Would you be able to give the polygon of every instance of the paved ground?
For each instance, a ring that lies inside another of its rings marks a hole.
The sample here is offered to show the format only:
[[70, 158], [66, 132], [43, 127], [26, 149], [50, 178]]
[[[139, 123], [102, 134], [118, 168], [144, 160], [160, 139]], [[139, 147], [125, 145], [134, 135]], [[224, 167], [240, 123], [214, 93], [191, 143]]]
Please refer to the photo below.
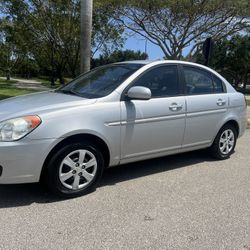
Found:
[[44, 86], [40, 83], [32, 82], [27, 82], [19, 81], [13, 85], [16, 87], [22, 89], [29, 89], [33, 90], [42, 91], [50, 90], [50, 88]]
[[237, 249], [250, 250], [250, 129], [240, 140], [235, 153], [228, 161], [214, 161], [203, 152], [195, 152], [132, 164], [107, 170], [103, 178], [101, 185], [95, 192], [81, 198], [70, 200], [57, 200], [45, 192], [37, 185], [30, 185], [0, 186], [0, 249], [121, 249]]
[[[41, 82], [33, 79], [31, 80], [25, 79], [11, 78], [11, 80], [18, 81], [14, 84], [12, 84], [16, 87], [22, 89], [28, 89], [40, 91], [44, 91], [49, 90], [49, 88], [45, 86], [43, 86]], [[3, 80], [7, 79], [4, 77], [0, 77], [0, 79], [5, 79]]]

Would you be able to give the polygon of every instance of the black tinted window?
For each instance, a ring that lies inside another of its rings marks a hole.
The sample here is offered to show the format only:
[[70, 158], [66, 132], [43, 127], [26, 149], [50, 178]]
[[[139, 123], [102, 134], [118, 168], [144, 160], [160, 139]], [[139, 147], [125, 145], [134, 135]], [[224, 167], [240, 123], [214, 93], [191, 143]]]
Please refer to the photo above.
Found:
[[215, 76], [213, 76], [214, 86], [214, 92], [217, 93], [222, 93], [224, 92], [223, 85], [222, 81], [217, 77]]
[[178, 79], [177, 66], [173, 65], [167, 65], [165, 66], [160, 66], [156, 68], [150, 70], [141, 76], [133, 85], [134, 86], [142, 86], [146, 87], [150, 89], [152, 93], [152, 97], [157, 97], [172, 96], [177, 95], [179, 94]]
[[183, 68], [184, 70], [184, 74], [186, 85], [186, 90], [187, 94], [205, 94], [212, 93], [214, 92], [213, 81], [210, 73], [203, 70], [197, 69], [192, 67], [188, 67], [184, 66]]

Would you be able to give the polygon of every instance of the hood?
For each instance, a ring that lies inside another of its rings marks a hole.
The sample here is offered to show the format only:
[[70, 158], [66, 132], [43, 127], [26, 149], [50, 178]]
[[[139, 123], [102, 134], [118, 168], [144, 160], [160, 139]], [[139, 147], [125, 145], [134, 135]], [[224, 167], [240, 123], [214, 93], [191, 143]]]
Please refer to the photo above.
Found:
[[87, 99], [80, 97], [72, 95], [65, 94], [52, 91], [47, 91], [49, 92], [44, 92], [20, 96], [0, 101], [0, 121], [16, 117], [27, 115], [33, 115], [37, 114], [38, 115], [47, 112], [54, 112], [52, 111], [84, 105], [88, 105], [96, 102], [96, 99]]

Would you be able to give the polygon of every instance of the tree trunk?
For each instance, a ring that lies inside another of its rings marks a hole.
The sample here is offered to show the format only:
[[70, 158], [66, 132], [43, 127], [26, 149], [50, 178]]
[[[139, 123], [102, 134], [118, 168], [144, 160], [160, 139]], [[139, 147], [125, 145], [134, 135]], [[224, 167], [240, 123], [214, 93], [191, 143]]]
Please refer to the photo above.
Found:
[[244, 82], [243, 86], [244, 90], [245, 95], [247, 91], [246, 92], [247, 80], [248, 76], [247, 78], [247, 71], [244, 75], [244, 79], [243, 77], [244, 81]]
[[6, 72], [6, 80], [9, 81], [10, 79], [10, 72], [9, 68]]
[[55, 74], [54, 69], [55, 69], [54, 65], [55, 67], [54, 56], [54, 43], [52, 43], [51, 52], [51, 87], [54, 87], [55, 85]]
[[92, 24], [92, 16], [93, 4], [93, 0], [81, 0], [81, 24], [80, 45], [80, 69], [81, 73], [84, 73], [90, 70], [91, 49], [91, 44]]
[[51, 87], [54, 87], [55, 85], [55, 81], [53, 69], [51, 73], [50, 83]]
[[63, 85], [65, 84], [65, 81], [61, 73], [60, 72], [58, 76], [60, 84]]

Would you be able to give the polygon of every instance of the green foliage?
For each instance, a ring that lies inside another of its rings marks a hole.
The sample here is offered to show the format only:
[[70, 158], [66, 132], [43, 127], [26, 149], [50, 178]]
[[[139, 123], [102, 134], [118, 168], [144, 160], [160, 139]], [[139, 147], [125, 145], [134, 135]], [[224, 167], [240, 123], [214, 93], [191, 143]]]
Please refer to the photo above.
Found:
[[[210, 63], [210, 66], [221, 73], [233, 84], [237, 87], [241, 84], [245, 86], [250, 83], [250, 35], [241, 36], [237, 35], [230, 38], [215, 42], [213, 52], [212, 59]], [[197, 55], [197, 62], [204, 63], [204, 60], [202, 54]]]
[[[64, 83], [64, 75], [75, 77], [79, 72], [80, 33], [80, 0], [48, 0], [44, 1], [38, 0], [28, 0], [24, 1], [12, 0], [3, 0], [3, 9], [5, 13], [4, 19], [6, 24], [1, 27], [1, 31], [4, 32], [2, 44], [5, 46], [11, 46], [9, 60], [13, 65], [9, 67], [11, 72], [14, 67], [18, 73], [22, 72], [24, 68], [28, 68], [31, 75], [42, 74], [49, 75], [53, 78], [59, 78], [61, 83]], [[99, 51], [109, 51], [121, 46], [122, 42], [121, 33], [123, 31], [117, 24], [110, 22], [108, 15], [108, 10], [104, 10], [102, 6], [98, 4], [102, 0], [96, 1], [93, 16], [93, 54]], [[14, 66], [20, 63], [24, 64], [19, 69]], [[22, 53], [22, 58], [17, 51]], [[6, 54], [0, 58], [6, 58]]]
[[96, 58], [92, 59], [92, 66], [93, 68], [99, 66], [111, 63], [119, 62], [123, 61], [136, 60], [144, 60], [148, 59], [148, 55], [139, 51], [125, 50], [124, 51], [120, 50], [117, 50], [110, 54], [108, 54], [100, 55], [99, 58]]

